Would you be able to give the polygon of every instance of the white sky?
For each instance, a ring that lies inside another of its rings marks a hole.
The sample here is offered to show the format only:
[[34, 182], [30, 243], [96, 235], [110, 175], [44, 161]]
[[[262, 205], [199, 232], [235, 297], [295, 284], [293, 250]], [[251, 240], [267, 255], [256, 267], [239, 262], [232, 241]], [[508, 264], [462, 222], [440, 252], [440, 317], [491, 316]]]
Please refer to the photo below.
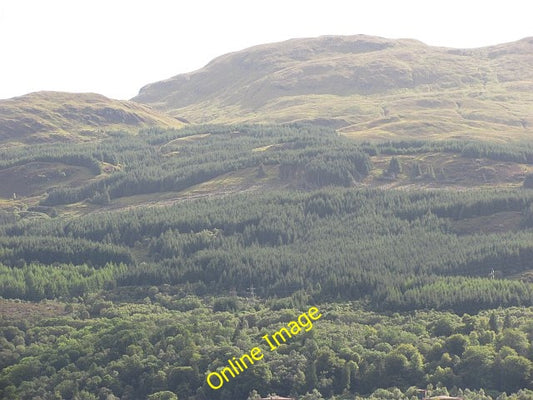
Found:
[[512, 41], [533, 35], [533, 0], [351, 0], [217, 0], [0, 0], [0, 98], [7, 98], [39, 90], [55, 90], [75, 92], [97, 92], [113, 98], [126, 99], [135, 96], [143, 85], [200, 68], [216, 56], [259, 44], [295, 38], [328, 35], [370, 34], [391, 38], [414, 38], [431, 45], [455, 47], [478, 47]]

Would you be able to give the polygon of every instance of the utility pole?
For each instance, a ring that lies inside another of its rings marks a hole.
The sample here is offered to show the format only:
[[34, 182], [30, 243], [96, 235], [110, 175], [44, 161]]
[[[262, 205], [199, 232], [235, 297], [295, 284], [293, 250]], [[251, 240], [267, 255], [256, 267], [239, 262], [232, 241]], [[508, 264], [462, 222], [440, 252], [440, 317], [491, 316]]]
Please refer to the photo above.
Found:
[[255, 303], [255, 289], [253, 285], [253, 282], [250, 287], [248, 289], [250, 293], [250, 295], [251, 301]]

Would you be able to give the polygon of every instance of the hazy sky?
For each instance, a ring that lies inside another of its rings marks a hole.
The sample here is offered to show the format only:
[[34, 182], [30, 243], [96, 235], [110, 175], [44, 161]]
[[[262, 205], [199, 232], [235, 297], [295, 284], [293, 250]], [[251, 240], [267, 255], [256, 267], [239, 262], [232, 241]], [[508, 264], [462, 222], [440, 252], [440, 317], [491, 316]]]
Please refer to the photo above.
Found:
[[369, 34], [392, 38], [414, 38], [431, 45], [455, 47], [477, 47], [512, 41], [533, 35], [533, 0], [482, 1], [474, 0], [351, 0], [302, 1], [298, 0], [189, 0], [0, 0], [0, 99], [40, 90], [57, 90], [75, 92], [97, 92], [113, 98], [126, 99], [135, 96], [142, 85], [200, 68], [216, 56], [258, 44], [285, 40], [290, 38], [329, 35]]

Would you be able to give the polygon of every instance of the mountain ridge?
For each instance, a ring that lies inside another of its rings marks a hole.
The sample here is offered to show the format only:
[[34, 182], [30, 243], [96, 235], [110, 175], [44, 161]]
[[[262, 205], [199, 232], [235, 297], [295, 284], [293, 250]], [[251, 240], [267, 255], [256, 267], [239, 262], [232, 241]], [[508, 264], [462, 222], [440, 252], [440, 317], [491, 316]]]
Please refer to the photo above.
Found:
[[416, 137], [428, 126], [436, 125], [432, 130], [442, 129], [441, 136], [459, 138], [470, 133], [482, 137], [482, 131], [497, 139], [523, 139], [532, 133], [533, 97], [530, 93], [533, 86], [533, 38], [529, 37], [518, 41], [474, 49], [458, 49], [430, 46], [412, 39], [390, 39], [361, 35], [351, 36], [322, 36], [260, 45], [217, 57], [201, 69], [144, 86], [133, 100], [197, 123], [226, 123], [245, 122], [260, 123], [317, 122], [331, 125], [350, 135], [386, 139], [405, 136]]
[[117, 130], [129, 131], [147, 127], [180, 128], [185, 123], [286, 123], [301, 122], [329, 126], [348, 136], [365, 139], [474, 139], [496, 141], [529, 141], [533, 130], [533, 36], [513, 42], [472, 49], [459, 49], [429, 46], [415, 39], [390, 39], [366, 35], [340, 36], [329, 35], [315, 38], [291, 39], [282, 42], [262, 44], [216, 57], [203, 68], [146, 85], [132, 101], [113, 100], [98, 94], [42, 91], [0, 101], [0, 142], [24, 143], [73, 140], [87, 141]]

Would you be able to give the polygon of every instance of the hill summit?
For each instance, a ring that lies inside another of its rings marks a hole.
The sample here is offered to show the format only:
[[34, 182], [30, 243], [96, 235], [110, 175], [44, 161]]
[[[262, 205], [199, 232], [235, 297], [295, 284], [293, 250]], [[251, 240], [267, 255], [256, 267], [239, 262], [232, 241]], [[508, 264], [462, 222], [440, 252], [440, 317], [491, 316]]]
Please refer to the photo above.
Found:
[[216, 58], [202, 69], [148, 85], [142, 88], [134, 100], [197, 123], [270, 122], [308, 121], [333, 126], [350, 135], [386, 138], [391, 137], [441, 135], [456, 137], [467, 135], [522, 139], [532, 134], [533, 118], [533, 37], [515, 42], [477, 49], [456, 49], [428, 46], [419, 41], [406, 39], [395, 40], [362, 35], [350, 36], [325, 36], [316, 38], [294, 39], [278, 43], [260, 45]]
[[175, 118], [154, 110], [148, 106], [128, 101], [113, 100], [99, 94], [87, 93], [72, 93], [44, 91], [32, 93], [22, 96], [0, 101], [0, 142], [21, 142], [25, 143], [46, 142], [52, 140], [90, 140], [107, 131], [120, 130], [129, 130], [152, 126], [158, 126], [166, 128], [180, 128], [184, 124]]

